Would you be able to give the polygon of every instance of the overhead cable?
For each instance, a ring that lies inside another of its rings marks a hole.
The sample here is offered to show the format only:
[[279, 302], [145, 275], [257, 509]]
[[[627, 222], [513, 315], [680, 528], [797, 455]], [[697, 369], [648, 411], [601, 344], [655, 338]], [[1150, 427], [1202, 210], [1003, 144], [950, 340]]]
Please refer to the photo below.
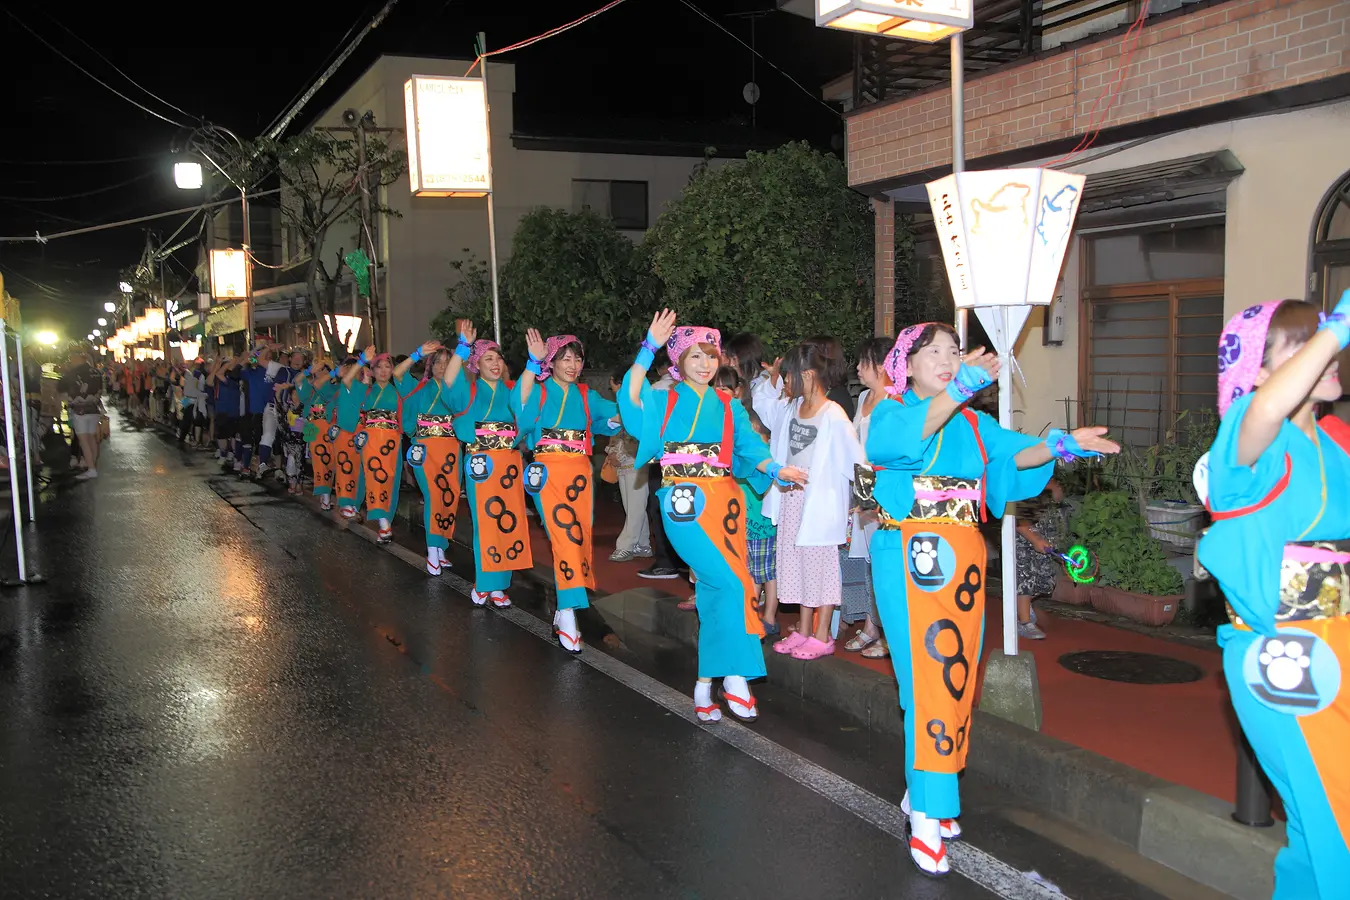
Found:
[[55, 54], [91, 79], [119, 97], [147, 113], [167, 123], [180, 127], [189, 127], [184, 124], [157, 112], [123, 93], [96, 76], [80, 65], [49, 42], [19, 18], [9, 8], [2, 8], [7, 15]]
[[[53, 239], [68, 237], [120, 227], [221, 206], [240, 202], [235, 198], [195, 206], [182, 208], [154, 214], [45, 235], [38, 233], [31, 236], [0, 236], [0, 243], [9, 243], [30, 242], [45, 243]], [[251, 194], [250, 199], [281, 193], [278, 188]]]

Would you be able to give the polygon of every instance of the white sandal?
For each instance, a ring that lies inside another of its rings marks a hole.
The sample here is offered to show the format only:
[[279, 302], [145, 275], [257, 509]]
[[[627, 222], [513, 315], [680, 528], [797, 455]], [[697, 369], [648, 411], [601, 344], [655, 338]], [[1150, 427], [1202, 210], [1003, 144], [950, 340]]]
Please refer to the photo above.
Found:
[[852, 638], [847, 641], [844, 645], [844, 649], [853, 652], [857, 652], [862, 650], [879, 640], [879, 636], [867, 636], [864, 629], [859, 629]]

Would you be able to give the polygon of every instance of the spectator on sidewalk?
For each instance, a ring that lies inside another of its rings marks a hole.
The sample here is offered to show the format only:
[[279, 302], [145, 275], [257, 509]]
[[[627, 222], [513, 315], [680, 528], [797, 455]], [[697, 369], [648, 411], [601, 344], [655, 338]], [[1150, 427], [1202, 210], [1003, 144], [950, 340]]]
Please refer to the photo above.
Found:
[[1063, 502], [1064, 496], [1061, 486], [1052, 478], [1046, 489], [1054, 503], [1045, 502], [1045, 495], [1035, 501], [1019, 504], [1016, 529], [1016, 552], [1018, 631], [1020, 637], [1029, 640], [1043, 640], [1047, 635], [1038, 625], [1033, 602], [1035, 598], [1048, 596], [1053, 592], [1059, 567], [1055, 558], [1047, 554], [1053, 548], [1050, 539], [1056, 535], [1056, 505]]
[[[615, 549], [609, 558], [615, 562], [626, 562], [636, 558], [651, 558], [653, 554], [651, 549], [647, 505], [649, 490], [648, 476], [650, 467], [634, 468], [638, 441], [621, 428], [609, 440], [606, 451], [607, 460], [616, 470], [620, 497], [625, 513], [625, 524], [616, 541]], [[627, 367], [620, 367], [611, 374], [610, 389], [617, 397]]]
[[85, 351], [76, 349], [70, 356], [69, 363], [61, 380], [59, 390], [66, 400], [73, 430], [79, 443], [84, 471], [77, 478], [82, 481], [98, 477], [97, 465], [99, 453], [99, 429], [104, 410], [101, 398], [101, 380], [97, 371], [88, 365], [88, 358]]

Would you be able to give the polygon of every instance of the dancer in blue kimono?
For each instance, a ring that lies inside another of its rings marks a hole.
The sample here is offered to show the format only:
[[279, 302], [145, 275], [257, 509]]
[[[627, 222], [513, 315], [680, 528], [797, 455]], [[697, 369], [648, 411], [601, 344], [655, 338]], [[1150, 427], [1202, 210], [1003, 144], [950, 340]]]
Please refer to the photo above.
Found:
[[594, 488], [591, 462], [593, 434], [612, 435], [617, 431], [618, 405], [602, 397], [592, 395], [579, 379], [584, 365], [584, 347], [574, 335], [557, 335], [544, 341], [536, 329], [527, 330], [527, 345], [530, 355], [526, 375], [518, 381], [518, 426], [527, 446], [534, 451], [534, 460], [524, 470], [524, 489], [533, 499], [552, 547], [558, 608], [554, 618], [554, 630], [561, 647], [575, 654], [582, 651], [581, 637], [576, 622], [575, 609], [589, 607], [588, 589], [594, 590], [593, 548]]
[[331, 509], [335, 478], [334, 445], [328, 434], [335, 420], [337, 410], [334, 402], [339, 389], [339, 380], [324, 361], [317, 361], [314, 365], [306, 369], [297, 380], [296, 392], [304, 405], [302, 415], [306, 423], [304, 436], [309, 448], [313, 478], [313, 493], [320, 498], [321, 507], [326, 511]]
[[1342, 397], [1337, 357], [1350, 343], [1350, 291], [1345, 291], [1332, 315], [1319, 316], [1318, 307], [1297, 299], [1249, 307], [1231, 319], [1220, 338], [1218, 395], [1221, 423], [1216, 442], [1197, 468], [1196, 482], [1214, 521], [1198, 544], [1199, 560], [1221, 585], [1229, 603], [1230, 623], [1219, 628], [1226, 679], [1237, 717], [1261, 765], [1282, 799], [1287, 816], [1287, 846], [1276, 855], [1274, 897], [1278, 900], [1329, 900], [1350, 896], [1350, 685], [1344, 680], [1350, 653], [1350, 426], [1333, 416], [1316, 419], [1316, 405]]
[[1000, 366], [996, 356], [979, 350], [963, 356], [953, 329], [943, 323], [925, 323], [902, 330], [885, 361], [891, 398], [874, 407], [866, 448], [871, 467], [861, 467], [854, 484], [858, 506], [875, 510], [880, 525], [871, 542], [874, 588], [879, 614], [888, 635], [906, 721], [907, 792], [901, 807], [909, 815], [911, 860], [924, 875], [945, 876], [951, 869], [942, 840], [960, 836], [958, 775], [964, 767], [969, 744], [975, 676], [981, 653], [985, 607], [984, 576], [987, 550], [978, 525], [989, 516], [1002, 517], [1006, 503], [1039, 495], [1053, 473], [1053, 461], [1117, 452], [1120, 446], [1104, 438], [1106, 428], [1086, 427], [1067, 433], [1055, 429], [1044, 439], [1003, 429], [993, 418], [967, 408], [973, 394], [994, 384]]
[[[722, 693], [735, 717], [748, 721], [757, 718], [756, 702], [747, 680], [766, 676], [761, 640], [765, 630], [754, 605], [755, 589], [748, 570], [745, 497], [733, 478], [747, 478], [752, 487], [763, 491], [775, 480], [782, 484], [805, 484], [806, 472], [774, 463], [766, 443], [754, 432], [743, 404], [726, 392], [710, 387], [722, 355], [720, 331], [705, 327], [676, 326], [676, 313], [665, 309], [654, 317], [636, 360], [624, 379], [618, 400], [625, 430], [639, 438], [636, 466], [659, 457], [663, 477], [657, 496], [668, 538], [696, 576], [696, 607], [699, 615], [698, 674], [694, 694], [695, 712], [701, 721], [720, 721], [722, 711], [712, 695], [712, 678], [722, 678]], [[660, 345], [667, 345], [674, 385], [670, 390], [652, 390], [646, 377]]]
[[429, 575], [438, 576], [449, 563], [446, 554], [454, 534], [459, 501], [461, 445], [454, 428], [455, 411], [451, 402], [451, 392], [444, 383], [445, 372], [452, 356], [449, 350], [441, 347], [426, 358], [422, 380], [416, 383], [408, 373], [400, 378], [398, 387], [403, 400], [400, 406], [402, 430], [413, 440], [406, 457], [423, 497], [424, 527], [427, 548], [426, 569]]
[[454, 412], [454, 429], [464, 445], [464, 489], [472, 517], [475, 581], [470, 597], [475, 607], [491, 603], [500, 610], [511, 606], [508, 591], [513, 571], [528, 570], [534, 565], [526, 515], [522, 455], [516, 446], [518, 437], [514, 384], [504, 379], [506, 365], [497, 342], [477, 338], [476, 328], [466, 319], [457, 323], [459, 342], [443, 376]]

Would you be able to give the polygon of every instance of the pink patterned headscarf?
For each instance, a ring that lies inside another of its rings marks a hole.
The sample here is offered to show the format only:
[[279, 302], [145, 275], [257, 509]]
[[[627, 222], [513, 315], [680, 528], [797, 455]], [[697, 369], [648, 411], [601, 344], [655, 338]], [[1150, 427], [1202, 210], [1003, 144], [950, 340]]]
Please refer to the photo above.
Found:
[[908, 375], [907, 359], [912, 347], [927, 327], [942, 323], [928, 322], [909, 326], [900, 332], [892, 349], [887, 355], [882, 367], [894, 383], [886, 387], [888, 394], [895, 396], [903, 395], [907, 389]]
[[667, 345], [667, 352], [672, 364], [668, 371], [676, 382], [683, 380], [679, 367], [680, 359], [684, 353], [697, 344], [705, 343], [714, 346], [721, 354], [721, 333], [716, 329], [705, 327], [684, 326], [676, 328]]
[[564, 334], [553, 336], [547, 339], [545, 355], [541, 362], [541, 373], [537, 376], [537, 381], [544, 381], [552, 374], [553, 366], [553, 361], [558, 353], [569, 344], [574, 342], [581, 343], [575, 335]]
[[495, 341], [487, 339], [481, 339], [474, 342], [469, 358], [465, 364], [468, 371], [476, 375], [479, 371], [479, 364], [483, 356], [490, 351], [502, 352], [499, 346]]
[[1234, 401], [1252, 390], [1264, 357], [1267, 335], [1272, 318], [1282, 301], [1276, 301], [1251, 306], [1234, 316], [1226, 325], [1220, 337], [1218, 352], [1218, 406], [1221, 418]]

